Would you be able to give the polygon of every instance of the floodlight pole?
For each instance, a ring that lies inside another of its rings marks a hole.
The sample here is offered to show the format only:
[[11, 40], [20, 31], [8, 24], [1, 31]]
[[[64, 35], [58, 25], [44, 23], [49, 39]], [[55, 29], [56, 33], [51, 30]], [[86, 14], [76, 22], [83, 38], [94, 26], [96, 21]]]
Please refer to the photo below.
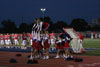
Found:
[[43, 19], [43, 23], [44, 21], [44, 12], [47, 10], [44, 8], [39, 9], [42, 11]]

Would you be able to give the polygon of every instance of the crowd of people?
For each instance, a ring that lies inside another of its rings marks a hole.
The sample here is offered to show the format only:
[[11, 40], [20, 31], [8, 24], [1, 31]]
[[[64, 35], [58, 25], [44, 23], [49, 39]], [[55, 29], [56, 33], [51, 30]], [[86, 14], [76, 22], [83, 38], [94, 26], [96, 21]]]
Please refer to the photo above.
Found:
[[100, 33], [92, 32], [91, 33], [91, 39], [97, 39], [98, 38], [99, 40], [100, 36]]
[[[4, 47], [11, 48], [9, 47], [14, 45], [17, 46], [21, 44], [23, 46], [27, 44], [28, 44], [29, 41], [29, 44], [33, 45], [32, 44], [32, 34], [28, 33], [18, 34], [10, 34], [6, 33], [8, 34], [0, 34], [0, 47], [6, 46]], [[23, 43], [20, 43], [21, 42]], [[26, 43], [25, 44], [25, 42], [26, 42]]]

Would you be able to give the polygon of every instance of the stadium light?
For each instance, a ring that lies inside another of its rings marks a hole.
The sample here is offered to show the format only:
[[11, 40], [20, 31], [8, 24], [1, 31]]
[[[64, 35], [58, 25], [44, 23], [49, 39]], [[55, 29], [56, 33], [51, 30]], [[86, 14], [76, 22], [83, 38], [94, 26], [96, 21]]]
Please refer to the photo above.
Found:
[[40, 10], [42, 11], [43, 19], [44, 22], [44, 13], [46, 10], [46, 8], [41, 8]]

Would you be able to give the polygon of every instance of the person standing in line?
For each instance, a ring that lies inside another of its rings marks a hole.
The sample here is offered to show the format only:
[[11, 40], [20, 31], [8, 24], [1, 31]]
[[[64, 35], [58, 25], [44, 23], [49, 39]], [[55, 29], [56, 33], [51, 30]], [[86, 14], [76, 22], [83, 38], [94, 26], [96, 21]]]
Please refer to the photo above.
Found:
[[22, 49], [27, 49], [26, 45], [27, 47], [27, 38], [28, 38], [26, 33], [23, 32], [22, 37]]

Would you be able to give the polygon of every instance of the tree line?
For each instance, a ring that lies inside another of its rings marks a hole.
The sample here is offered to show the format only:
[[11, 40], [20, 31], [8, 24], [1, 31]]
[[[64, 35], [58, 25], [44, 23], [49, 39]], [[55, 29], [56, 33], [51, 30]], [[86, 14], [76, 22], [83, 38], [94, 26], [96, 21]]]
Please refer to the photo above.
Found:
[[[75, 29], [77, 31], [100, 31], [100, 27], [93, 26], [95, 27], [90, 26], [87, 21], [84, 21], [86, 20], [81, 18], [73, 19], [71, 23], [71, 24], [68, 25], [67, 22], [63, 21], [58, 21], [55, 23], [52, 21], [50, 17], [43, 17], [45, 18], [40, 18], [40, 19], [45, 21], [43, 22], [48, 22], [50, 25], [48, 29], [49, 32], [54, 32], [58, 33], [62, 32], [62, 28], [67, 27], [71, 27]], [[10, 20], [4, 20], [1, 22], [2, 26], [1, 28], [0, 26], [0, 33], [20, 33], [27, 32], [31, 33], [32, 27], [34, 23], [34, 21], [30, 24], [29, 24], [22, 22], [18, 28], [15, 23], [16, 22], [14, 22]]]

